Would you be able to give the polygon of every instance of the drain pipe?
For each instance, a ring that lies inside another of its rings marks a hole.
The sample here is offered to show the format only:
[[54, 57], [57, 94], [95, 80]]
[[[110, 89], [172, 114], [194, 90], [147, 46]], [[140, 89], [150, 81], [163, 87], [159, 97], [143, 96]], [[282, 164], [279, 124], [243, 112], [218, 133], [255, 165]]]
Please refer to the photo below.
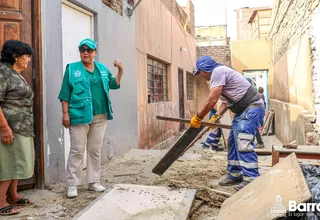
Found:
[[131, 17], [133, 13], [136, 8], [141, 2], [143, 0], [139, 0], [136, 4], [132, 9], [128, 8], [127, 16], [130, 17]]

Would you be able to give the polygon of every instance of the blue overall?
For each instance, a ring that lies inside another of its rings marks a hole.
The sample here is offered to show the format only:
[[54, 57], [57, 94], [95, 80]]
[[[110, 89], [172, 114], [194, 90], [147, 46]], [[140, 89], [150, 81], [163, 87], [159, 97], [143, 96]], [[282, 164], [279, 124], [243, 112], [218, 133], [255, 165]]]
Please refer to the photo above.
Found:
[[235, 115], [232, 124], [232, 129], [229, 136], [228, 145], [228, 163], [227, 170], [229, 171], [228, 176], [229, 178], [237, 180], [245, 180], [250, 182], [254, 179], [259, 176], [258, 165], [258, 157], [254, 150], [255, 149], [255, 145], [253, 141], [260, 124], [263, 119], [265, 115], [265, 110], [262, 104], [261, 107], [250, 107], [243, 112]]
[[[222, 134], [222, 130], [221, 128], [218, 128], [211, 130], [209, 135], [205, 142], [204, 142], [202, 147], [205, 149], [210, 149], [214, 150], [218, 148], [218, 144], [220, 141], [220, 139]], [[209, 118], [210, 119], [216, 112], [216, 110], [214, 108], [210, 111]]]

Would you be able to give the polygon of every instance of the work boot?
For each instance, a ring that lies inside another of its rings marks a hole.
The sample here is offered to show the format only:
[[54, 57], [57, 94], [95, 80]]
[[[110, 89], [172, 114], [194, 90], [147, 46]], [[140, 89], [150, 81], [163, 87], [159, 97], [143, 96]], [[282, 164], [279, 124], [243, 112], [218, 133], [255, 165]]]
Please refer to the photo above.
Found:
[[211, 148], [213, 149], [211, 150], [216, 151], [224, 151], [224, 148], [223, 147], [215, 146]]
[[68, 198], [74, 198], [78, 196], [77, 187], [78, 186], [68, 186], [67, 195]]
[[227, 186], [236, 185], [242, 182], [242, 180], [238, 180], [232, 179], [227, 176], [228, 177], [226, 177], [219, 182], [219, 185], [223, 186]]
[[264, 143], [260, 144], [261, 143], [257, 143], [256, 146], [256, 148], [265, 148]]
[[241, 183], [234, 187], [234, 189], [238, 191], [242, 189], [250, 183], [251, 182], [245, 180], [241, 182]]

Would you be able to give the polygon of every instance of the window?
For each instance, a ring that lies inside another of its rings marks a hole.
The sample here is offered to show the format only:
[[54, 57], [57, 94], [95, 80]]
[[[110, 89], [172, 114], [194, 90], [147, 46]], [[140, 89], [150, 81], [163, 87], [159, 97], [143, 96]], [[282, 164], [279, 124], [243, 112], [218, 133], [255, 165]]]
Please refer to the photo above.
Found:
[[190, 100], [194, 100], [194, 78], [192, 74], [188, 72], [186, 73], [187, 77], [186, 76], [187, 84], [187, 99]]
[[168, 101], [167, 74], [167, 65], [164, 63], [160, 61], [148, 57], [148, 97], [148, 103], [160, 102], [164, 101]]

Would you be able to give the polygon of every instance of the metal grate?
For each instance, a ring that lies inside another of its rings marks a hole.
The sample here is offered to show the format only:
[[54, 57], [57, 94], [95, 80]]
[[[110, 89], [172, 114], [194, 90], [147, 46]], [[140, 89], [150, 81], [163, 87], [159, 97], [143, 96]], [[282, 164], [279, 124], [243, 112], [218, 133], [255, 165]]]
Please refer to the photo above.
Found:
[[194, 78], [192, 74], [188, 72], [186, 73], [187, 89], [187, 99], [190, 100], [194, 100]]
[[162, 62], [148, 57], [148, 94], [148, 103], [150, 103], [168, 101], [168, 89], [167, 84], [168, 86], [167, 79], [167, 66], [166, 64]]

